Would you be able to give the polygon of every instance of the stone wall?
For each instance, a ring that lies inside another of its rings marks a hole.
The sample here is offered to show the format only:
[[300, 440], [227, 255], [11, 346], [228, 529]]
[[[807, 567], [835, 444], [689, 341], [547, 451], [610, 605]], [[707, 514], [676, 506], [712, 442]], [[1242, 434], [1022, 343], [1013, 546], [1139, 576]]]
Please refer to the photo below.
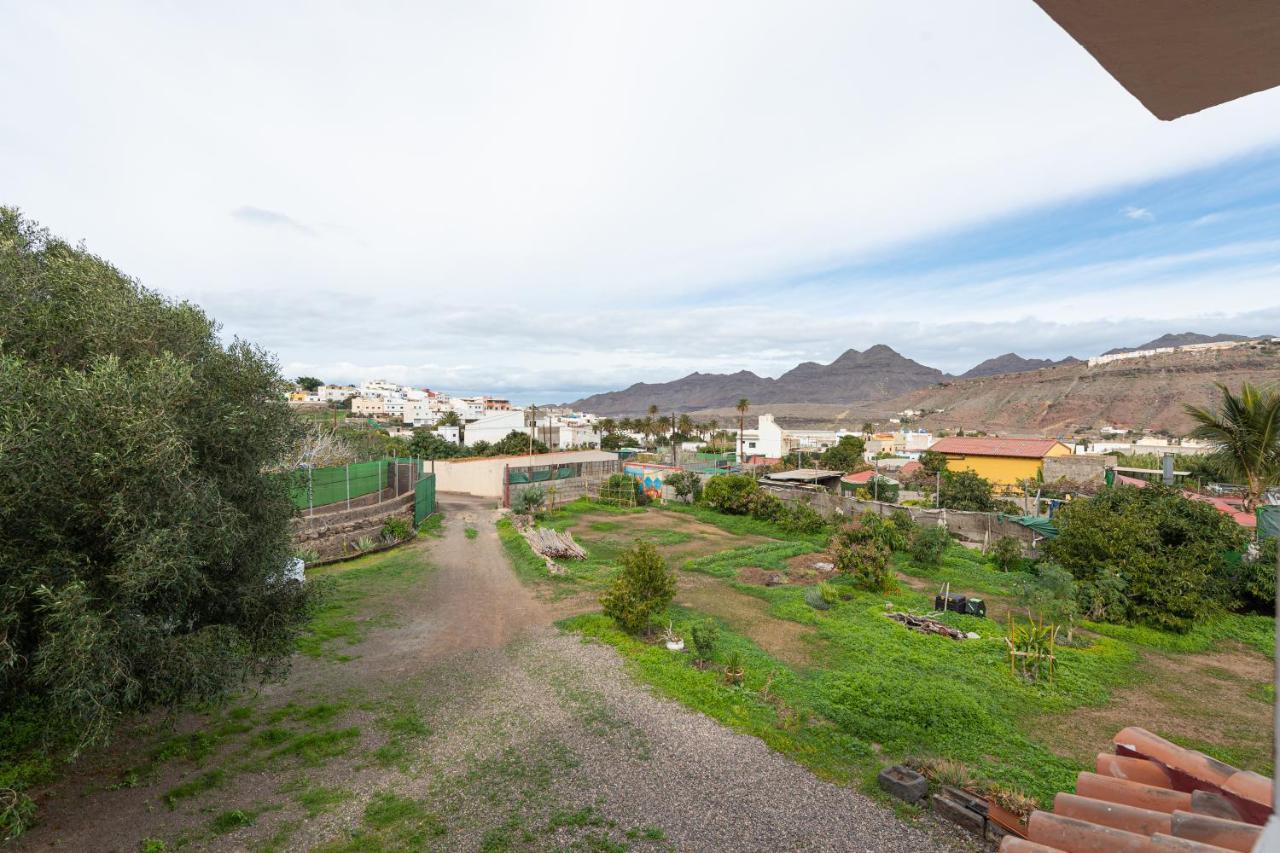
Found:
[[377, 539], [386, 520], [391, 517], [402, 517], [412, 525], [414, 508], [414, 495], [412, 491], [399, 497], [369, 506], [355, 506], [349, 511], [328, 512], [310, 517], [302, 514], [292, 520], [292, 538], [296, 547], [316, 552], [318, 558], [324, 560], [339, 556], [352, 550], [356, 542], [363, 537]]
[[916, 507], [900, 506], [883, 502], [867, 501], [817, 490], [771, 486], [762, 487], [782, 500], [808, 502], [815, 510], [826, 515], [835, 513], [855, 518], [865, 512], [887, 515], [897, 509], [906, 510], [918, 524], [942, 524], [956, 537], [985, 547], [1004, 536], [1014, 538], [1023, 544], [1024, 552], [1029, 554], [1041, 537], [1028, 528], [1000, 517], [996, 514]]

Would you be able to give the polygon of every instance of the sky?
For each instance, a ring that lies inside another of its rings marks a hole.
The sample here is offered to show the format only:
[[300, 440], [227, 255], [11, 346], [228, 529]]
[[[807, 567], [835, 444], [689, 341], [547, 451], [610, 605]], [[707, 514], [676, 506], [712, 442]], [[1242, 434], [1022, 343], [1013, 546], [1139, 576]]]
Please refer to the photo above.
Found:
[[659, 2], [272, 3], [162, 4], [0, 0], [0, 202], [110, 260], [149, 288], [202, 305], [223, 327], [276, 353], [286, 375], [311, 374], [333, 382], [385, 378], [433, 388], [549, 402], [689, 373], [751, 370], [766, 376], [882, 342], [919, 361], [957, 374], [989, 356], [1082, 357], [1172, 332], [1280, 333], [1280, 89], [1261, 93], [1168, 123], [1155, 119], [1031, 2]]

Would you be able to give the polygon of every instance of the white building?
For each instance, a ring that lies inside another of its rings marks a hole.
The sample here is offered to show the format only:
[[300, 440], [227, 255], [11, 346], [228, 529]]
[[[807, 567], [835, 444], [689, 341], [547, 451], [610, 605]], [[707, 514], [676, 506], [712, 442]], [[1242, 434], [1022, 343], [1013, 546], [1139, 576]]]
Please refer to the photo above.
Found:
[[466, 446], [471, 447], [482, 441], [492, 444], [504, 438], [512, 431], [527, 432], [524, 412], [519, 409], [509, 411], [496, 411], [480, 417], [466, 425], [464, 431], [464, 442]]
[[840, 434], [835, 431], [823, 430], [787, 430], [778, 425], [772, 414], [763, 414], [759, 416], [756, 430], [743, 430], [743, 459], [758, 456], [773, 459], [779, 459], [791, 452], [799, 451], [808, 452], [822, 452], [839, 441]]
[[314, 394], [320, 402], [331, 403], [340, 403], [353, 396], [358, 396], [359, 391], [355, 386], [347, 385], [321, 385]]

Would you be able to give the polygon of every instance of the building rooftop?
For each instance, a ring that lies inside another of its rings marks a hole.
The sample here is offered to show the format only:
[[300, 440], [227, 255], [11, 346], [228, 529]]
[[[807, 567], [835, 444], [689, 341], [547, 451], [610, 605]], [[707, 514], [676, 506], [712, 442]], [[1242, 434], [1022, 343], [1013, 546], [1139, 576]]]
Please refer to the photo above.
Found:
[[947, 437], [939, 440], [930, 446], [930, 450], [947, 454], [1027, 458], [1042, 458], [1062, 442], [1052, 439], [977, 437]]
[[812, 482], [839, 478], [843, 476], [841, 471], [827, 469], [797, 469], [789, 471], [770, 473], [768, 479], [776, 481], [801, 482]]

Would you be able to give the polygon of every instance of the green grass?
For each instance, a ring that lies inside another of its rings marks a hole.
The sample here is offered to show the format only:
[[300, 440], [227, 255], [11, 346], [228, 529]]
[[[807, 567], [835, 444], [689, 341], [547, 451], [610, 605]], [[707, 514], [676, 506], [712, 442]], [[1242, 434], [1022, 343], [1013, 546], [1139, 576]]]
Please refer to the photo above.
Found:
[[296, 797], [296, 801], [307, 811], [309, 817], [315, 817], [335, 805], [348, 801], [352, 796], [351, 792], [345, 789], [321, 786], [308, 787]]
[[163, 794], [162, 799], [170, 809], [175, 808], [179, 801], [196, 796], [207, 791], [220, 787], [226, 783], [226, 772], [220, 768], [201, 774], [195, 778], [171, 788]]
[[740, 516], [724, 514], [704, 505], [694, 504], [669, 503], [654, 511], [680, 513], [738, 535], [753, 535], [788, 541], [806, 542], [815, 546], [823, 546], [832, 532], [828, 529], [812, 534], [801, 534], [787, 531], [775, 523], [754, 518], [750, 516]]
[[372, 627], [386, 622], [385, 615], [365, 615], [371, 602], [388, 599], [419, 581], [430, 569], [420, 550], [396, 550], [381, 553], [320, 569], [308, 576], [332, 585], [320, 607], [297, 642], [298, 650], [311, 657], [342, 661], [352, 659], [340, 650], [361, 642]]
[[1274, 659], [1275, 654], [1275, 619], [1266, 616], [1234, 614], [1222, 614], [1210, 618], [1196, 625], [1187, 633], [1179, 634], [1141, 625], [1117, 625], [1105, 623], [1083, 622], [1082, 627], [1094, 632], [1139, 646], [1169, 653], [1196, 653], [1206, 651], [1227, 642], [1236, 642]]
[[444, 535], [443, 522], [444, 524], [444, 515], [440, 511], [436, 511], [423, 520], [418, 529], [418, 535], [440, 538]]
[[359, 739], [361, 731], [356, 726], [339, 729], [302, 733], [293, 736], [271, 752], [270, 757], [274, 759], [297, 757], [304, 765], [313, 766], [323, 763], [328, 760], [345, 754], [351, 750]]
[[256, 822], [259, 812], [252, 810], [236, 809], [221, 812], [209, 821], [209, 829], [216, 834], [223, 834], [252, 825]]
[[738, 570], [745, 567], [757, 567], [768, 570], [785, 571], [787, 567], [787, 560], [799, 555], [816, 551], [816, 546], [803, 542], [773, 542], [733, 549], [685, 561], [683, 569], [728, 579], [736, 578]]
[[1018, 582], [1031, 576], [1026, 573], [1017, 571], [1005, 572], [995, 569], [989, 560], [979, 552], [953, 543], [945, 552], [940, 566], [936, 567], [922, 565], [914, 561], [908, 553], [896, 552], [893, 557], [894, 568], [903, 574], [934, 580], [940, 585], [949, 582], [956, 591], [972, 592], [1003, 597], [1012, 596]]
[[401, 795], [390, 789], [376, 792], [366, 806], [362, 818], [362, 827], [341, 840], [312, 849], [326, 853], [361, 853], [388, 850], [420, 850], [447, 833], [447, 827], [437, 815], [429, 811], [422, 802]]
[[[1053, 687], [1027, 684], [1011, 676], [999, 626], [988, 620], [955, 616], [954, 620], [990, 639], [960, 642], [914, 633], [883, 617], [885, 596], [854, 593], [852, 599], [820, 614], [803, 604], [803, 590], [778, 587], [763, 592], [778, 610], [813, 624], [830, 648], [827, 667], [802, 673], [783, 664], [722, 623], [723, 637], [719, 660], [735, 649], [744, 657], [747, 674], [744, 687], [727, 686], [717, 671], [695, 669], [687, 659], [627, 636], [601, 615], [579, 616], [561, 623], [563, 627], [614, 645], [623, 654], [635, 674], [660, 691], [739, 730], [752, 734], [830, 779], [860, 784], [886, 761], [914, 754], [944, 755], [967, 762], [982, 776], [1028, 792], [1047, 803], [1056, 790], [1070, 789], [1080, 765], [1057, 756], [1028, 736], [1025, 728], [1036, 716], [1101, 702], [1132, 671], [1137, 656], [1122, 643], [1104, 639], [1085, 649], [1061, 649], [1058, 680]], [[917, 593], [905, 591], [887, 597], [901, 607], [919, 607], [928, 601]], [[704, 615], [674, 607], [670, 614], [679, 632]]]
[[478, 530], [473, 527], [469, 526], [464, 529], [464, 534], [467, 539], [472, 540], [476, 539], [478, 535]]

